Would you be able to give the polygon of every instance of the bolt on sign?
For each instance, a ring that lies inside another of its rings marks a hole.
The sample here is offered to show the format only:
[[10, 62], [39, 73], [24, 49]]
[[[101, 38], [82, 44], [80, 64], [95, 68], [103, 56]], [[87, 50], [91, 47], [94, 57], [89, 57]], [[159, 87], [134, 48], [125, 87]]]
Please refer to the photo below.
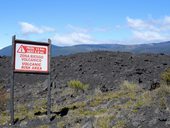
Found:
[[14, 61], [14, 71], [17, 72], [48, 72], [48, 63], [49, 57], [48, 59], [49, 48], [47, 44], [39, 43], [30, 43], [28, 42], [26, 43], [19, 41], [16, 40], [14, 46], [15, 44], [14, 49], [15, 51], [14, 56], [15, 60]]

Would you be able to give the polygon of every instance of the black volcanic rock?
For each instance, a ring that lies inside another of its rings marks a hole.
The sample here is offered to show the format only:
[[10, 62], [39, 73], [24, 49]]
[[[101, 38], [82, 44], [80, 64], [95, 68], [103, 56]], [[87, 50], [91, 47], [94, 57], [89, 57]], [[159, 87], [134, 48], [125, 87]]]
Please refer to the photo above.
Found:
[[[164, 71], [168, 67], [170, 66], [170, 56], [166, 55], [156, 54], [142, 54], [136, 55], [131, 53], [121, 52], [91, 52], [89, 53], [82, 53], [66, 56], [61, 56], [52, 58], [51, 65], [51, 74], [52, 80], [56, 83], [58, 87], [65, 86], [68, 81], [76, 79], [89, 84], [92, 89], [99, 87], [108, 90], [112, 90], [118, 87], [123, 81], [127, 80], [139, 84], [144, 88], [149, 89], [153, 88], [154, 84], [158, 84], [155, 81], [159, 83], [160, 79], [160, 73]], [[10, 64], [11, 66], [10, 58], [2, 57], [0, 60], [0, 81], [4, 86], [9, 86], [10, 82]], [[44, 75], [16, 74], [15, 78], [18, 85], [22, 83], [26, 84], [30, 84], [42, 82], [48, 77]]]
[[[55, 58], [56, 60], [55, 69], [53, 77], [56, 79], [56, 82], [61, 80], [64, 81], [68, 81], [73, 79], [77, 79], [83, 82], [90, 84], [91, 89], [92, 88], [96, 88], [96, 86], [103, 87], [105, 86], [106, 88], [111, 89], [115, 89], [122, 81], [126, 80], [140, 84], [142, 86], [147, 89], [150, 89], [154, 79], [160, 80], [160, 73], [170, 66], [170, 57], [166, 55], [152, 54], [145, 54], [137, 55], [129, 53], [111, 52], [91, 52], [93, 53], [88, 53], [72, 55], [64, 57], [59, 57], [59, 59]], [[164, 65], [165, 62], [168, 65]], [[147, 59], [149, 61], [144, 61]]]
[[[35, 119], [27, 119], [25, 114], [22, 118], [18, 118], [16, 125], [21, 128], [30, 127], [37, 127], [41, 125], [50, 125], [55, 128], [58, 123], [64, 122], [63, 127], [74, 127], [78, 124], [83, 127], [95, 127], [95, 123], [99, 118], [104, 119], [106, 116], [99, 113], [106, 110], [107, 116], [112, 113], [114, 118], [110, 120], [110, 125], [113, 126], [121, 120], [126, 120], [127, 127], [149, 127], [154, 128], [169, 127], [170, 114], [169, 113], [169, 94], [167, 97], [167, 106], [164, 108], [159, 108], [158, 104], [142, 107], [140, 105], [132, 94], [132, 99], [125, 94], [123, 97], [113, 98], [112, 95], [119, 90], [119, 85], [125, 80], [136, 83], [146, 90], [142, 90], [144, 91], [154, 92], [160, 85], [160, 74], [170, 66], [170, 56], [163, 54], [134, 54], [126, 52], [101, 52], [80, 53], [67, 56], [60, 56], [52, 58], [51, 63], [51, 79], [53, 83], [51, 85], [52, 93], [51, 97], [52, 101], [52, 107], [57, 108], [52, 112], [51, 123], [42, 116], [46, 116], [47, 112], [40, 109], [34, 112]], [[27, 104], [29, 111], [32, 111], [32, 107], [35, 105], [34, 100], [38, 104], [43, 98], [45, 102], [47, 98], [47, 80], [48, 76], [35, 74], [15, 74], [15, 88], [14, 92], [15, 100], [15, 105], [20, 104]], [[0, 57], [0, 86], [4, 86], [8, 89], [10, 85], [11, 63], [9, 57]], [[89, 84], [89, 89], [83, 92], [81, 91], [76, 93], [66, 84], [70, 80], [79, 80], [84, 83]], [[84, 115], [83, 117], [76, 117], [73, 112], [78, 112]], [[134, 103], [138, 104], [132, 111], [130, 107], [134, 107]], [[137, 92], [135, 96], [140, 95], [141, 92]], [[94, 100], [95, 94], [98, 94], [96, 100]], [[105, 99], [100, 102], [101, 96]], [[122, 105], [128, 109], [123, 109]], [[111, 111], [107, 111], [108, 109], [113, 110]], [[97, 117], [93, 115], [98, 114]], [[108, 93], [107, 97], [104, 96]]]
[[[53, 92], [53, 99], [57, 102], [62, 103], [68, 98], [74, 98], [74, 96], [67, 95], [58, 99], [57, 94], [61, 93], [67, 86], [67, 82], [71, 80], [79, 80], [84, 83], [89, 84], [89, 90], [94, 91], [92, 90], [99, 89], [103, 92], [107, 92], [113, 90], [117, 90], [120, 84], [124, 82], [125, 80], [139, 84], [143, 88], [147, 90], [153, 90], [159, 87], [160, 79], [160, 75], [164, 70], [170, 66], [170, 56], [166, 55], [154, 54], [142, 54], [136, 55], [131, 53], [121, 52], [92, 52], [88, 53], [83, 53], [75, 54], [67, 56], [60, 56], [52, 58], [51, 63], [51, 79], [54, 84], [52, 88]], [[24, 102], [29, 101], [33, 101], [34, 97], [38, 98], [39, 97], [46, 97], [47, 87], [47, 80], [48, 76], [44, 75], [32, 74], [15, 74], [15, 93], [16, 101]], [[10, 58], [6, 57], [2, 57], [0, 60], [0, 86], [4, 86], [8, 89], [10, 86], [10, 82], [11, 66]], [[92, 93], [91, 91], [87, 93]], [[26, 98], [29, 96], [31, 98]]]

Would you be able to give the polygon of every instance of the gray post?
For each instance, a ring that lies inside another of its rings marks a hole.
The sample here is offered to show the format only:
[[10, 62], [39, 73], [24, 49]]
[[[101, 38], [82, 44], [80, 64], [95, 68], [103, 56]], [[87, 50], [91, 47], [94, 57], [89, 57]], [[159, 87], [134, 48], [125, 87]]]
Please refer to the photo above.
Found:
[[47, 114], [49, 119], [50, 119], [51, 109], [51, 73], [50, 75], [51, 71], [50, 65], [51, 59], [51, 41], [52, 40], [48, 39], [49, 47], [49, 52], [48, 57], [49, 61], [48, 66], [49, 71], [48, 78], [48, 96], [47, 103], [48, 101], [47, 106]]
[[14, 58], [14, 51], [15, 53], [14, 48], [14, 44], [16, 36], [14, 35], [12, 38], [12, 46], [11, 61], [11, 69], [12, 67], [11, 72], [11, 79], [10, 94], [10, 111], [11, 121], [11, 125], [14, 125], [14, 74], [13, 70], [14, 66], [13, 68]]

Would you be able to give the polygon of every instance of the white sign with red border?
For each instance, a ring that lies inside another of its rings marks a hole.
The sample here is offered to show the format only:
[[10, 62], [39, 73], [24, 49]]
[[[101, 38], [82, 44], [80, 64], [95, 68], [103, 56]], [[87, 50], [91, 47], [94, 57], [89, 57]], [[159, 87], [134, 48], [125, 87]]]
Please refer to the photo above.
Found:
[[48, 62], [49, 46], [47, 45], [30, 44], [18, 43], [16, 42], [15, 45], [15, 49], [14, 66], [14, 71], [21, 72], [48, 72]]

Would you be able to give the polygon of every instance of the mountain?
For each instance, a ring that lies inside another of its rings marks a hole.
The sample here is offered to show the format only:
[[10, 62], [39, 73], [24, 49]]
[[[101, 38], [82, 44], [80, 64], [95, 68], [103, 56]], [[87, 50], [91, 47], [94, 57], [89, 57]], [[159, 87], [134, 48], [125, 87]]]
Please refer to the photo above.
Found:
[[11, 54], [11, 47], [12, 49], [11, 45], [9, 46], [8, 46], [4, 48], [0, 49], [0, 55], [10, 56]]
[[[79, 45], [69, 46], [61, 47], [54, 45], [52, 45], [52, 56], [65, 55], [67, 55], [82, 52], [99, 51], [119, 51], [124, 52], [141, 53], [161, 53], [170, 54], [170, 41], [166, 41], [168, 42], [152, 43], [148, 44], [130, 45], [112, 44], [87, 44]], [[11, 46], [8, 46], [0, 50], [0, 55], [3, 56], [10, 56], [11, 54]]]

